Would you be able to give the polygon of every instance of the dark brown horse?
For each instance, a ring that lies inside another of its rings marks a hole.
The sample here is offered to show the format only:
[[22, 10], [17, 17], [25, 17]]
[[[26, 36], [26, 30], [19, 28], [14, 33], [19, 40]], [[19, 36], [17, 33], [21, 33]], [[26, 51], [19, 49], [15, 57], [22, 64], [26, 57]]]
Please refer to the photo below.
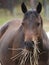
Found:
[[41, 3], [38, 4], [36, 9], [35, 9], [28, 11], [24, 3], [22, 3], [21, 7], [24, 14], [24, 18], [23, 18], [22, 22], [18, 20], [13, 20], [10, 22], [9, 22], [3, 26], [1, 27], [0, 32], [0, 61], [1, 65], [49, 65], [49, 41], [45, 32], [43, 29], [43, 23], [42, 19], [40, 15], [41, 9], [42, 11], [42, 7]]

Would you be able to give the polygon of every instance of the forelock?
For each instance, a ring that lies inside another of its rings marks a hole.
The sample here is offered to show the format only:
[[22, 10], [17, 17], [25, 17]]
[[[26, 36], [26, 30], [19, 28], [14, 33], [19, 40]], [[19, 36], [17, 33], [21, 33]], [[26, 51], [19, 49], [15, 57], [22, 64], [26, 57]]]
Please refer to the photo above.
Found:
[[32, 16], [38, 17], [38, 14], [35, 9], [33, 10], [31, 9], [25, 13], [24, 18], [25, 19], [29, 18], [30, 16], [34, 17]]

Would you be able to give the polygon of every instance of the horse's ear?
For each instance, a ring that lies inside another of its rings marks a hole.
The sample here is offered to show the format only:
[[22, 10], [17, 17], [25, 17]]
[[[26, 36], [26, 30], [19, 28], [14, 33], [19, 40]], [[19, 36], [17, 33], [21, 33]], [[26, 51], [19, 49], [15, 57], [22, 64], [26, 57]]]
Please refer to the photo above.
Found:
[[25, 3], [24, 5], [24, 1], [21, 5], [22, 12], [25, 13], [27, 12], [27, 9]]
[[39, 2], [36, 9], [37, 13], [39, 13], [39, 15], [42, 9], [42, 4]]

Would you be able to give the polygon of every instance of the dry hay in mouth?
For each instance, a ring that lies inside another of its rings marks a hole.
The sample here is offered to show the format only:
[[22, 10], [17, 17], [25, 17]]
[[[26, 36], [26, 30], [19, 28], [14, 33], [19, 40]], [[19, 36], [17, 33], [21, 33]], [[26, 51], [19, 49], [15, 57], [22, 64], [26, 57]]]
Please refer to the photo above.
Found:
[[29, 58], [29, 51], [28, 51], [25, 49], [19, 48], [15, 49], [9, 48], [9, 50], [20, 51], [20, 50], [22, 51], [18, 53], [9, 59], [13, 60], [11, 61], [14, 61], [19, 58], [19, 63], [17, 64], [21, 65], [25, 65], [25, 61], [26, 63], [28, 56]]
[[38, 42], [36, 41], [34, 41], [34, 48], [33, 53], [34, 61], [34, 65], [38, 65], [38, 61], [39, 55], [37, 54], [41, 52], [39, 50], [38, 47]]
[[[38, 46], [38, 42], [36, 41], [34, 41], [34, 45], [33, 56], [31, 52], [25, 49], [19, 48], [15, 49], [9, 48], [9, 50], [20, 51], [21, 49], [21, 52], [20, 52], [14, 56], [10, 58], [10, 59], [14, 61], [20, 57], [19, 61], [19, 65], [25, 65], [25, 64], [27, 61], [28, 57], [30, 57], [30, 65], [38, 65], [38, 61], [39, 55], [37, 54], [41, 52], [39, 51]], [[33, 60], [32, 61], [32, 59], [33, 59]]]

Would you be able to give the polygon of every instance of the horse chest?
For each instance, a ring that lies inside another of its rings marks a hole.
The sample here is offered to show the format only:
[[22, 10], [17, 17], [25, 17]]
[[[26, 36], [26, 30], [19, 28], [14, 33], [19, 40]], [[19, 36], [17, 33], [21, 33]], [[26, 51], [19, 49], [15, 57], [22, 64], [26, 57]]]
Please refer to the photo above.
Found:
[[40, 54], [39, 57], [39, 65], [47, 65], [48, 57], [48, 53], [46, 52], [44, 52]]

